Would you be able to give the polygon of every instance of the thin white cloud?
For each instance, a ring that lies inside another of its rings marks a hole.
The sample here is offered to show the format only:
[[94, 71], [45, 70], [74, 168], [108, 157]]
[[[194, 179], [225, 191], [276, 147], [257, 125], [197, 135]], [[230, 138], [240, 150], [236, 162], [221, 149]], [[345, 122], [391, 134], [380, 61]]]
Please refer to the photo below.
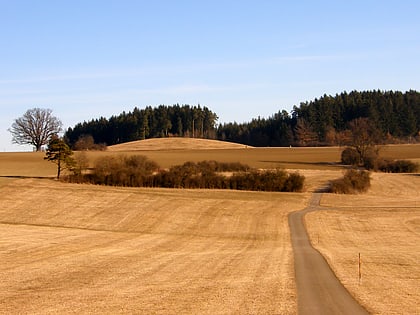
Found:
[[78, 73], [58, 74], [54, 74], [42, 76], [36, 76], [21, 78], [0, 78], [0, 85], [8, 85], [37, 83], [67, 81], [74, 81], [112, 79], [118, 78], [131, 77], [164, 76], [191, 73], [201, 73], [209, 71], [221, 71], [225, 70], [253, 68], [257, 67], [272, 66], [290, 63], [301, 62], [313, 62], [339, 60], [343, 61], [348, 60], [354, 60], [367, 57], [360, 54], [341, 54], [336, 55], [302, 55], [284, 56], [261, 59], [254, 59], [235, 61], [200, 63], [182, 64], [160, 65], [134, 68], [135, 69], [126, 69], [122, 68], [117, 70], [112, 69], [104, 70], [91, 69], [91, 71], [87, 70]]

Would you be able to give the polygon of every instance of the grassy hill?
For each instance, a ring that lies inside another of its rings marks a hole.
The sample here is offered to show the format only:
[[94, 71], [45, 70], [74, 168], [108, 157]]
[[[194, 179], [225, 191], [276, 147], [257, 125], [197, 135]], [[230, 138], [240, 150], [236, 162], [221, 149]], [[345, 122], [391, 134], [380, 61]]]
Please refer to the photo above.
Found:
[[237, 149], [249, 147], [241, 144], [229, 142], [215, 140], [192, 138], [172, 137], [170, 138], [157, 138], [135, 141], [123, 143], [111, 146], [108, 147], [108, 151], [116, 152], [127, 151], [138, 151], [161, 150], [182, 150], [205, 149]]

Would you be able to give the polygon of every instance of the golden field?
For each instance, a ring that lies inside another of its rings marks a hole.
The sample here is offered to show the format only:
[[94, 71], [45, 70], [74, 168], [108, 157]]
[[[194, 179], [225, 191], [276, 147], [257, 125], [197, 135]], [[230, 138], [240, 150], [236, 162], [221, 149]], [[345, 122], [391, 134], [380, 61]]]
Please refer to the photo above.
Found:
[[[417, 314], [419, 309], [420, 289], [420, 175], [373, 173], [372, 178], [372, 187], [367, 194], [353, 196], [324, 194], [320, 204], [325, 209], [310, 213], [306, 216], [306, 224], [313, 246], [322, 253], [340, 280], [358, 301], [363, 305], [373, 314]], [[361, 258], [361, 281], [359, 282], [358, 256], [360, 252]]]
[[[209, 149], [186, 144], [181, 148], [166, 143], [153, 149], [149, 143], [147, 149], [138, 145], [133, 149], [87, 152], [91, 161], [106, 154], [141, 154], [149, 157], [165, 167], [189, 161], [213, 160], [244, 163], [261, 168], [283, 167], [298, 170], [307, 177], [305, 193], [273, 193], [234, 191], [120, 188], [62, 183], [53, 179], [56, 171], [53, 164], [43, 160], [43, 153], [0, 153], [0, 277], [0, 313], [41, 314], [89, 313], [104, 314], [296, 314], [297, 306], [292, 252], [287, 217], [290, 212], [304, 208], [312, 192], [329, 180], [341, 176], [342, 170], [337, 164], [340, 158], [341, 148], [255, 148], [226, 146]], [[310, 213], [305, 220], [313, 243], [324, 255], [342, 282], [371, 313], [415, 313], [419, 298], [419, 244], [420, 175], [373, 174], [373, 188], [366, 195], [344, 196], [324, 194], [321, 203], [325, 210]], [[420, 161], [420, 145], [383, 147], [383, 156]], [[362, 253], [363, 271], [361, 285], [357, 281], [357, 255]]]
[[0, 219], [1, 255], [0, 313], [48, 314], [79, 313], [115, 314], [140, 313], [168, 314], [181, 313], [203, 314], [244, 313], [264, 314], [276, 312], [294, 314], [296, 307], [292, 252], [287, 225], [287, 213], [305, 206], [305, 195], [219, 191], [201, 191], [119, 188], [65, 184], [42, 179], [17, 179], [2, 187]]

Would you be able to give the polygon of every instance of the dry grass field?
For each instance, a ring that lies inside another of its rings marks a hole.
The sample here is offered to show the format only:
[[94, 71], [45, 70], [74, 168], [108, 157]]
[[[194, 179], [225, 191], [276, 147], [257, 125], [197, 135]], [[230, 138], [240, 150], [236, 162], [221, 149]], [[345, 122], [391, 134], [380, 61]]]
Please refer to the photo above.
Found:
[[292, 254], [287, 223], [287, 214], [304, 206], [307, 195], [224, 191], [206, 191], [119, 188], [66, 184], [47, 179], [13, 179], [1, 187], [0, 232], [0, 313], [39, 314], [87, 313], [108, 314], [124, 313], [183, 314], [276, 314], [295, 314], [296, 304]]
[[[328, 209], [311, 213], [306, 216], [306, 224], [313, 244], [325, 257], [341, 281], [358, 300], [373, 314], [419, 314], [420, 286], [420, 175], [387, 174], [373, 173], [372, 189], [366, 194], [354, 196], [324, 194], [320, 204]], [[361, 283], [358, 278], [358, 253], [361, 253]]]
[[[312, 192], [328, 180], [341, 176], [343, 170], [335, 164], [340, 158], [340, 148], [208, 148], [184, 143], [184, 150], [166, 145], [160, 147], [122, 151], [88, 152], [90, 160], [108, 154], [143, 154], [165, 167], [189, 161], [214, 160], [246, 163], [253, 167], [270, 168], [280, 166], [298, 170], [307, 177], [306, 193], [275, 193], [205, 190], [142, 189], [70, 184], [53, 181], [56, 171], [53, 164], [43, 160], [43, 153], [0, 153], [0, 309], [0, 313], [39, 314], [85, 313], [114, 314], [146, 313], [153, 314], [293, 314], [297, 312], [293, 262], [287, 219], [288, 212], [304, 208]], [[330, 210], [312, 213], [307, 218], [307, 225], [312, 238], [343, 282], [369, 310], [375, 313], [401, 312], [415, 314], [419, 298], [418, 280], [419, 276], [419, 233], [420, 177], [411, 175], [374, 174], [373, 188], [368, 194], [352, 196], [324, 195], [321, 203]], [[383, 149], [383, 154], [391, 157], [420, 160], [420, 146], [391, 146]], [[362, 252], [363, 276], [361, 286], [357, 282], [357, 253]]]
[[162, 139], [152, 139], [134, 142], [127, 144], [113, 146], [109, 147], [107, 152], [97, 152], [92, 156], [93, 160], [98, 155], [108, 154], [117, 152], [121, 152], [121, 148], [131, 149], [124, 152], [131, 154], [139, 154], [144, 155], [158, 162], [162, 167], [166, 168], [177, 164], [181, 164], [188, 160], [195, 162], [206, 160], [214, 160], [222, 162], [240, 162], [258, 168], [274, 168], [278, 167], [298, 169], [302, 168], [321, 169], [327, 169], [332, 167], [335, 163], [340, 161], [340, 155], [341, 149], [336, 147], [314, 148], [256, 148], [233, 143], [201, 139], [167, 138], [162, 141]]
[[189, 138], [167, 137], [169, 138], [149, 139], [141, 140], [119, 144], [107, 147], [109, 151], [121, 152], [136, 151], [147, 151], [154, 150], [152, 151], [163, 150], [184, 150], [188, 148], [191, 149], [233, 149], [248, 148], [248, 146], [236, 143], [219, 141], [215, 140], [195, 138]]

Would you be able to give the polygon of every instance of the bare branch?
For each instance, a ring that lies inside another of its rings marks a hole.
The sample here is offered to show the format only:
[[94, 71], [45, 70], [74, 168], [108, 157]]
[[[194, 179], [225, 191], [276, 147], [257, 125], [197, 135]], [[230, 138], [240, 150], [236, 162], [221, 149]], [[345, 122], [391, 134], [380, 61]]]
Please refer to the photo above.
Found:
[[12, 135], [12, 142], [18, 144], [27, 144], [35, 146], [36, 150], [39, 151], [43, 145], [46, 145], [51, 137], [59, 133], [62, 129], [62, 123], [58, 118], [52, 115], [52, 109], [46, 109], [34, 108], [29, 110], [21, 117], [16, 119], [9, 130]]

